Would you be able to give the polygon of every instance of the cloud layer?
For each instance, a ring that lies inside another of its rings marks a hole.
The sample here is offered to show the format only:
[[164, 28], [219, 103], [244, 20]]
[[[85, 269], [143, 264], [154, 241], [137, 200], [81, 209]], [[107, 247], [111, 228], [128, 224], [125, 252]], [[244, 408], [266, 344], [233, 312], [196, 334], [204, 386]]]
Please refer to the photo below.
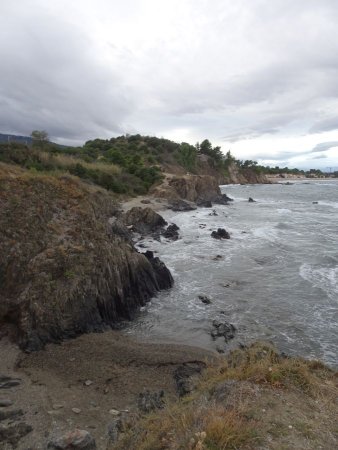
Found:
[[83, 0], [48, 2], [41, 0], [22, 0], [18, 2], [0, 2], [0, 52], [2, 67], [0, 74], [0, 131], [27, 134], [33, 129], [46, 129], [56, 141], [80, 142], [93, 137], [106, 137], [127, 132], [154, 134], [192, 142], [207, 137], [227, 150], [230, 145], [239, 156], [246, 152], [251, 159], [266, 152], [278, 160], [308, 155], [315, 150], [331, 158], [328, 145], [338, 141], [338, 43], [336, 28], [338, 21], [338, 4], [336, 0], [272, 0], [215, 0], [211, 2], [204, 0], [115, 0]]

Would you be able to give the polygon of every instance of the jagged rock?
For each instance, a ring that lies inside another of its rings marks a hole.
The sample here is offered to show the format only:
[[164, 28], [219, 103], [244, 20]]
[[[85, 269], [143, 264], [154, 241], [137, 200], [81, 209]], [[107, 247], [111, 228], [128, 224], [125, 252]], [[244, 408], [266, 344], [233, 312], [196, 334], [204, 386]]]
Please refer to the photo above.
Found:
[[202, 302], [202, 303], [206, 304], [210, 304], [212, 303], [210, 298], [208, 296], [204, 295], [198, 295], [198, 297]]
[[313, 201], [312, 204], [318, 204], [318, 201]]
[[151, 204], [152, 203], [151, 200], [148, 199], [144, 199], [140, 201], [140, 203], [145, 204]]
[[223, 260], [225, 258], [223, 256], [218, 254], [219, 255], [216, 255], [215, 257], [211, 258], [215, 261]]
[[174, 211], [179, 212], [195, 210], [197, 209], [197, 207], [195, 203], [185, 200], [179, 199], [181, 200], [176, 200], [172, 202], [171, 201], [170, 209], [172, 209]]
[[210, 213], [209, 212], [209, 216], [218, 216], [218, 215], [215, 209]]
[[157, 409], [163, 409], [165, 404], [163, 399], [164, 397], [164, 391], [162, 390], [158, 392], [150, 392], [149, 390], [145, 390], [145, 391], [139, 394], [138, 401], [138, 407], [140, 411], [147, 414]]
[[0, 443], [5, 444], [10, 444], [12, 447], [9, 448], [16, 448], [20, 440], [25, 436], [30, 433], [33, 429], [31, 426], [23, 422], [7, 425], [0, 425]]
[[225, 194], [221, 194], [215, 198], [214, 202], [218, 204], [227, 205], [231, 202], [233, 201], [233, 199], [229, 197]]
[[147, 234], [155, 232], [164, 227], [167, 223], [162, 216], [157, 213], [152, 209], [148, 207], [144, 208], [140, 207], [133, 207], [128, 211], [124, 214], [123, 219], [124, 223], [128, 226], [132, 226], [133, 231], [143, 234]]
[[211, 237], [213, 237], [215, 239], [230, 239], [230, 235], [225, 229], [219, 228], [217, 229], [219, 230], [211, 232]]
[[211, 201], [207, 200], [199, 200], [201, 201], [197, 201], [197, 205], [198, 207], [202, 207], [211, 208], [213, 206]]
[[211, 336], [215, 339], [219, 337], [224, 337], [224, 338], [226, 342], [234, 338], [235, 336], [236, 329], [234, 325], [229, 323], [225, 321], [220, 321], [216, 319], [217, 320], [214, 320], [212, 324], [214, 328], [211, 332]]
[[150, 263], [154, 271], [157, 286], [158, 290], [167, 289], [173, 286], [174, 281], [172, 276], [169, 270], [165, 265], [158, 257], [154, 257], [153, 251], [146, 251], [144, 254]]
[[179, 238], [179, 234], [178, 232], [179, 228], [176, 224], [172, 224], [167, 227], [167, 228], [162, 234], [165, 238], [173, 240], [177, 240]]
[[[117, 216], [118, 211], [109, 194], [102, 191], [97, 192], [69, 177], [60, 179], [42, 176], [27, 177], [19, 175], [13, 178], [1, 171], [1, 179], [9, 189], [0, 191], [0, 326], [11, 327], [10, 333], [24, 350], [29, 351], [41, 349], [48, 342], [59, 342], [83, 333], [105, 330], [120, 319], [131, 319], [138, 308], [143, 305], [163, 287], [167, 288], [172, 285], [172, 278], [167, 268], [156, 258], [152, 262], [134, 248], [121, 224], [108, 219]], [[166, 222], [150, 210], [148, 226], [162, 226]], [[0, 380], [0, 387], [4, 388], [19, 384], [19, 381]], [[11, 201], [15, 196], [16, 202]]]
[[94, 439], [88, 431], [84, 430], [76, 429], [76, 430], [69, 432], [62, 436], [58, 438], [52, 440], [48, 442], [47, 449], [56, 450], [96, 450], [96, 444]]
[[176, 388], [178, 393], [180, 397], [182, 397], [190, 393], [195, 388], [196, 384], [195, 377], [201, 374], [202, 370], [206, 367], [205, 363], [197, 361], [196, 362], [186, 363], [177, 367], [174, 372], [174, 379], [176, 384]]
[[249, 197], [248, 202], [256, 202], [253, 198]]

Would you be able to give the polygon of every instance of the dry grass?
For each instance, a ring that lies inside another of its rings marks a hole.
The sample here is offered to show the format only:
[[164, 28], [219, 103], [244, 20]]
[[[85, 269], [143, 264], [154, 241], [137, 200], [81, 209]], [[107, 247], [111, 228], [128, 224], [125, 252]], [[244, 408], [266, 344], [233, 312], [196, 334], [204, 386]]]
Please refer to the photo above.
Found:
[[41, 152], [39, 155], [41, 161], [47, 165], [49, 164], [66, 170], [70, 167], [80, 163], [86, 169], [98, 170], [107, 174], [112, 175], [121, 174], [121, 168], [113, 164], [106, 164], [102, 162], [87, 162], [81, 159], [71, 156], [60, 154], [53, 154], [45, 152]]
[[205, 371], [195, 392], [189, 397], [169, 405], [163, 410], [142, 419], [111, 449], [166, 450], [225, 450], [265, 448], [274, 449], [320, 449], [334, 449], [337, 442], [336, 429], [337, 403], [337, 380], [334, 372], [319, 362], [300, 359], [283, 357], [269, 344], [256, 343], [249, 348], [232, 352], [229, 357], [220, 359], [218, 363]]

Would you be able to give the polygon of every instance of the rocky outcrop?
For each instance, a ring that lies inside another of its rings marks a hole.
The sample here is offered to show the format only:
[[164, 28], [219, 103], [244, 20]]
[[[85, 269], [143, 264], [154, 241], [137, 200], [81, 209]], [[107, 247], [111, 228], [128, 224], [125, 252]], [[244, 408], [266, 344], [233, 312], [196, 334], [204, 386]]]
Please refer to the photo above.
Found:
[[222, 239], [230, 239], [230, 235], [229, 232], [222, 228], [218, 228], [217, 231], [212, 231], [211, 236], [212, 237], [215, 239], [221, 240]]
[[229, 164], [228, 171], [227, 169], [228, 174], [225, 178], [225, 184], [269, 184], [272, 182], [264, 174], [256, 172], [255, 170], [249, 168], [247, 169], [242, 169], [238, 167], [235, 163]]
[[11, 335], [24, 349], [33, 350], [41, 348], [48, 342], [55, 342], [83, 333], [101, 330], [121, 319], [130, 319], [137, 308], [147, 302], [157, 291], [171, 287], [173, 281], [169, 271], [157, 258], [149, 258], [137, 252], [133, 246], [128, 231], [121, 222], [107, 220], [118, 212], [106, 191], [85, 186], [70, 177], [57, 178], [17, 172], [9, 174], [9, 170], [0, 167], [0, 281], [0, 331]]
[[165, 198], [173, 202], [177, 201], [180, 199], [186, 200], [192, 202], [213, 201], [221, 194], [218, 181], [215, 177], [208, 175], [196, 175], [188, 174], [190, 175], [176, 176], [168, 176], [163, 183], [152, 190], [153, 195], [161, 198]]
[[162, 216], [157, 213], [152, 209], [148, 207], [144, 208], [140, 207], [134, 207], [127, 211], [124, 215], [122, 221], [128, 226], [132, 228], [132, 230], [138, 232], [142, 234], [148, 234], [157, 231], [166, 225], [167, 223]]

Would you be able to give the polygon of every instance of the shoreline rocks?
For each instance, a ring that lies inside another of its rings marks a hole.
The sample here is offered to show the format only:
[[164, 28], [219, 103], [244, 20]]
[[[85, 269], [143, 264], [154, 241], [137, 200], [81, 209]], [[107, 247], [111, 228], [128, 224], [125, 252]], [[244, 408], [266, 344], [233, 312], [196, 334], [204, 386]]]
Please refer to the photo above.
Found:
[[222, 228], [218, 228], [217, 231], [212, 231], [211, 236], [212, 238], [220, 240], [225, 239], [230, 239], [230, 234], [226, 230]]

